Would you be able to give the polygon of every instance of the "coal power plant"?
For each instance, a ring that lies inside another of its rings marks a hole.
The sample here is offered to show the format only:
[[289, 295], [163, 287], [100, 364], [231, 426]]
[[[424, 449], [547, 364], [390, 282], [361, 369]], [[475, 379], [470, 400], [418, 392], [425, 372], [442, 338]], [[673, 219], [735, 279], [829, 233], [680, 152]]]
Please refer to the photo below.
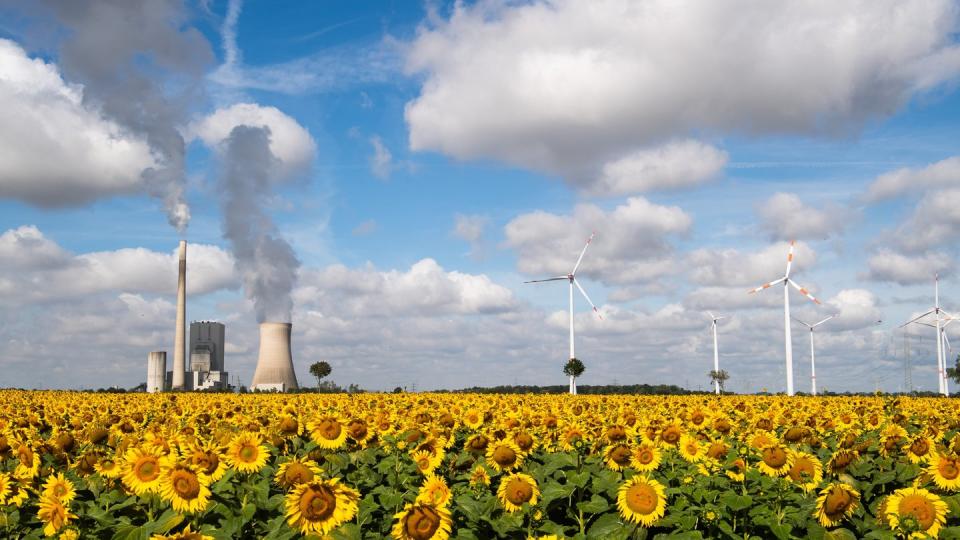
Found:
[[[185, 241], [180, 241], [178, 252], [178, 280], [173, 362], [170, 371], [167, 371], [167, 351], [153, 351], [148, 354], [146, 391], [152, 393], [166, 391], [230, 390], [229, 373], [225, 369], [226, 326], [222, 323], [213, 321], [194, 321], [189, 324], [189, 338], [186, 333], [186, 259], [187, 245]], [[258, 359], [250, 390], [282, 392], [299, 388], [293, 365], [291, 350], [291, 323], [265, 322], [259, 325], [260, 342]]]

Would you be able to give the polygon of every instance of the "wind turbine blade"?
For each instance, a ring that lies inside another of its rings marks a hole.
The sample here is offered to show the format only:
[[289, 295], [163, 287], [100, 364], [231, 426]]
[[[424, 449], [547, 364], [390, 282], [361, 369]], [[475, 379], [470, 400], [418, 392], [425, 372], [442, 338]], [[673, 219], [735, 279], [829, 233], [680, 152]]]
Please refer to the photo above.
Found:
[[913, 321], [915, 325], [916, 324], [927, 326], [933, 328], [937, 327], [933, 324], [928, 323], [920, 321]]
[[838, 316], [836, 315], [832, 315], [814, 324], [813, 327], [819, 326], [820, 325]]
[[936, 311], [935, 309], [927, 312], [905, 323], [898, 328], [902, 328], [908, 325], [917, 321], [922, 318], [934, 313]]
[[787, 282], [805, 296], [818, 305], [822, 303], [812, 295], [811, 295], [807, 289], [799, 285], [788, 277]]
[[526, 281], [523, 283], [534, 283], [546, 282], [555, 281], [566, 280], [570, 279], [566, 276], [558, 276], [558, 277], [536, 280]]
[[573, 282], [587, 301], [591, 306], [593, 310], [597, 314], [600, 319], [604, 319], [603, 318], [598, 309], [593, 303], [585, 291], [576, 279], [574, 278]]
[[812, 328], [813, 326], [797, 318], [798, 317], [791, 316], [791, 319], [809, 328]]
[[945, 343], [948, 349], [952, 352], [952, 347], [950, 344], [950, 342], [946, 332], [943, 332], [943, 335]]
[[570, 275], [575, 275], [581, 263], [586, 251], [595, 235], [595, 232], [592, 232], [580, 254], [574, 267]]
[[707, 311], [708, 314], [712, 320], [716, 320], [717, 319], [713, 313], [709, 311]]
[[789, 278], [792, 266], [794, 256], [795, 244], [795, 240], [791, 240], [790, 245], [789, 251], [787, 259], [787, 265], [786, 269], [785, 278]]
[[759, 292], [772, 286], [782, 282], [788, 278], [784, 277], [772, 282], [763, 285], [747, 292], [751, 294]]

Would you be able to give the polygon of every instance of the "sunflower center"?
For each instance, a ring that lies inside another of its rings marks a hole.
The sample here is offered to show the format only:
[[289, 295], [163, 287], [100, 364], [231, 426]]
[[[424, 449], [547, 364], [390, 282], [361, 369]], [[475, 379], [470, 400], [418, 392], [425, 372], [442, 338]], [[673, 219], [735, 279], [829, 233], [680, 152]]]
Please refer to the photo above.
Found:
[[309, 521], [324, 521], [334, 514], [336, 506], [336, 496], [327, 486], [321, 485], [313, 485], [306, 490], [300, 500], [300, 509], [304, 518]]
[[68, 492], [67, 487], [63, 484], [56, 484], [53, 488], [53, 492], [58, 498], [63, 496], [64, 495]]
[[958, 469], [956, 461], [952, 459], [941, 459], [938, 465], [939, 474], [948, 480], [952, 480], [956, 478], [960, 475], [960, 469]]
[[200, 492], [200, 485], [195, 475], [188, 471], [180, 470], [173, 473], [172, 485], [177, 495], [184, 499], [194, 499], [198, 497]]
[[408, 536], [416, 540], [427, 540], [431, 538], [440, 526], [441, 520], [439, 515], [434, 508], [427, 506], [416, 506], [410, 510], [405, 519], [405, 530]]
[[610, 455], [610, 459], [619, 465], [626, 465], [630, 460], [630, 450], [627, 446], [619, 445], [611, 451]]
[[521, 450], [526, 451], [530, 449], [533, 445], [533, 438], [527, 433], [523, 432], [518, 434], [514, 439], [514, 440], [521, 449]]
[[922, 456], [926, 454], [929, 448], [927, 441], [923, 439], [918, 439], [912, 443], [910, 449], [912, 453], [918, 456]]
[[852, 496], [845, 490], [838, 487], [833, 487], [824, 502], [824, 509], [826, 514], [833, 519], [843, 515], [852, 502]]
[[920, 525], [922, 530], [927, 530], [933, 525], [936, 518], [936, 510], [931, 502], [926, 498], [920, 495], [907, 495], [902, 498], [898, 507], [900, 515], [910, 515], [914, 517]]
[[286, 469], [284, 475], [285, 481], [290, 485], [295, 485], [309, 482], [313, 480], [314, 474], [309, 468], [298, 462], [292, 462]]
[[718, 442], [711, 444], [707, 452], [707, 456], [713, 459], [719, 459], [724, 456], [727, 452], [727, 447], [722, 443]]
[[247, 443], [240, 447], [237, 454], [241, 461], [245, 463], [252, 463], [256, 461], [258, 456], [258, 450], [256, 446]]
[[280, 421], [280, 429], [283, 433], [290, 434], [298, 432], [298, 424], [297, 420], [291, 417], [287, 417]]
[[666, 429], [662, 434], [662, 440], [669, 444], [675, 444], [679, 439], [681, 435], [680, 431], [677, 429], [672, 427]]
[[533, 487], [522, 479], [518, 478], [514, 478], [509, 482], [505, 491], [505, 497], [513, 504], [519, 506], [529, 501], [533, 495]]
[[787, 461], [787, 454], [781, 447], [771, 447], [763, 450], [762, 455], [764, 463], [773, 468], [779, 468], [785, 465]]
[[368, 431], [365, 423], [361, 421], [354, 421], [350, 423], [349, 428], [350, 436], [354, 439], [359, 441], [365, 438]]
[[494, 450], [493, 459], [496, 463], [502, 467], [511, 466], [516, 462], [517, 456], [513, 449], [506, 446], [499, 446]]
[[142, 482], [149, 482], [155, 480], [159, 475], [159, 468], [155, 457], [147, 457], [145, 458], [141, 458], [135, 465], [134, 469], [136, 477]]
[[488, 444], [488, 440], [485, 436], [481, 435], [480, 436], [472, 438], [468, 441], [468, 445], [472, 450], [477, 451], [481, 451], [485, 450]]
[[116, 464], [113, 460], [107, 458], [100, 461], [100, 466], [102, 470], [108, 471], [114, 469]]
[[801, 458], [796, 460], [793, 466], [788, 473], [791, 479], [796, 482], [812, 479], [815, 475], [815, 469], [812, 463], [807, 458]]
[[637, 459], [640, 463], [645, 465], [651, 463], [654, 459], [654, 455], [652, 451], [648, 448], [644, 447], [639, 451], [637, 455]]
[[625, 498], [628, 508], [633, 512], [645, 515], [653, 513], [656, 510], [658, 501], [658, 495], [652, 486], [644, 484], [636, 484], [629, 487], [626, 492]]
[[329, 440], [334, 440], [338, 438], [342, 430], [341, 425], [336, 421], [331, 419], [326, 419], [319, 423], [318, 430], [322, 437]]

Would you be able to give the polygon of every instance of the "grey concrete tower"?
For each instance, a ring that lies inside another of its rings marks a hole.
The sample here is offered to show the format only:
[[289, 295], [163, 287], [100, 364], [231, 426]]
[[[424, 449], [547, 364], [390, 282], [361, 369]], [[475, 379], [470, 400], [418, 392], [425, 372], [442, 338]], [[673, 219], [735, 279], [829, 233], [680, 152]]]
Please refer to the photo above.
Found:
[[150, 393], [160, 392], [164, 390], [166, 370], [166, 351], [156, 351], [148, 353], [148, 363], [147, 372], [146, 391]]
[[179, 272], [177, 296], [177, 307], [174, 352], [171, 390], [183, 390], [184, 386], [186, 365], [185, 367], [186, 348], [185, 329], [186, 319], [185, 314], [186, 292], [186, 241], [181, 240], [179, 246]]
[[292, 360], [291, 347], [291, 335], [292, 323], [265, 322], [260, 324], [260, 343], [258, 360], [251, 386], [252, 389], [261, 389], [282, 390], [297, 389], [298, 385]]

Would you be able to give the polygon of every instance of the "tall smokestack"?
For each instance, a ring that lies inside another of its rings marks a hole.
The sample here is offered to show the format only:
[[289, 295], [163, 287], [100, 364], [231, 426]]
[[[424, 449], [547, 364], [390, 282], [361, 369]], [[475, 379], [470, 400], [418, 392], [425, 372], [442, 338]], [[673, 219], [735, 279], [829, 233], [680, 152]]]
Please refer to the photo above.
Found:
[[173, 365], [171, 390], [184, 390], [186, 348], [185, 331], [186, 273], [186, 240], [181, 240], [179, 246], [179, 271], [177, 299], [177, 308]]
[[260, 324], [260, 343], [258, 360], [251, 386], [253, 388], [284, 390], [297, 389], [298, 385], [292, 360], [291, 349], [291, 335], [292, 323], [265, 322]]

